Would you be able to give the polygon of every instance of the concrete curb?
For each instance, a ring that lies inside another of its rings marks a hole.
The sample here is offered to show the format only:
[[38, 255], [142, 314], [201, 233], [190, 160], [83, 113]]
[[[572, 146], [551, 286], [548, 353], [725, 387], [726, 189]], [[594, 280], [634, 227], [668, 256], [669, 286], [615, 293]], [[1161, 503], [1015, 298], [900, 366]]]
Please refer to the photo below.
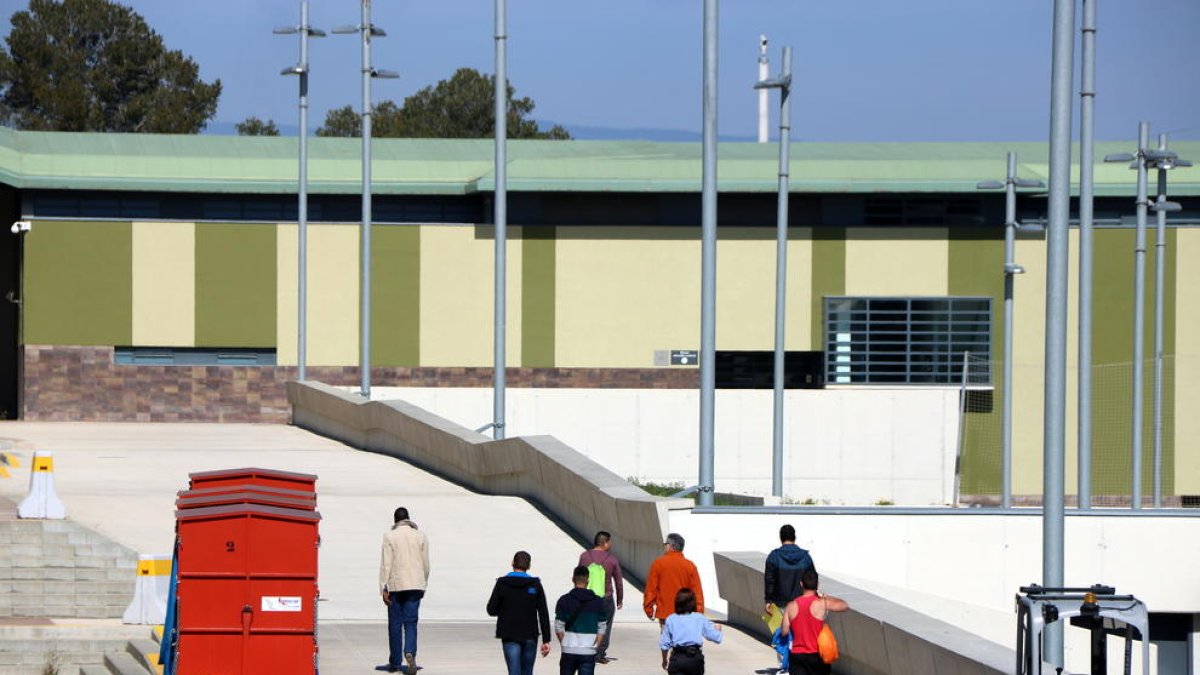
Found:
[[[823, 575], [820, 588], [849, 602], [850, 611], [831, 615], [830, 624], [838, 638], [841, 656], [834, 666], [836, 673], [855, 675], [996, 675], [1012, 673], [1016, 662], [1015, 651], [983, 639], [957, 627]], [[765, 623], [760, 618], [762, 611], [763, 570], [767, 555], [760, 552], [714, 552], [720, 595], [728, 602], [729, 621], [768, 641]]]

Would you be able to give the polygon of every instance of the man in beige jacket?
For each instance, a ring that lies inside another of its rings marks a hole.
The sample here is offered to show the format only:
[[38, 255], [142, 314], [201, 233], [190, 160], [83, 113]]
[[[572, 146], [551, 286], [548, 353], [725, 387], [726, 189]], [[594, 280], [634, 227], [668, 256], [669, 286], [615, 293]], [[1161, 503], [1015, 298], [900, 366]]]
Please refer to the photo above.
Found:
[[401, 672], [401, 657], [407, 668], [407, 674], [412, 675], [418, 668], [415, 659], [417, 651], [417, 627], [419, 607], [425, 591], [430, 569], [427, 538], [409, 518], [408, 509], [401, 507], [394, 511], [394, 526], [383, 538], [379, 581], [382, 598], [388, 612], [389, 656], [388, 664], [376, 668], [386, 672]]

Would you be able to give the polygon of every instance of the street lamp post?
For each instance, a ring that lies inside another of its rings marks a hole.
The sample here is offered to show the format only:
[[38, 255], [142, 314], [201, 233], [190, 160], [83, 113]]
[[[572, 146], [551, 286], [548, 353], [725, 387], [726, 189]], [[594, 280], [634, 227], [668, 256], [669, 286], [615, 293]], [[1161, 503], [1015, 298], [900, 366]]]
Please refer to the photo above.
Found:
[[1091, 509], [1092, 441], [1092, 335], [1094, 232], [1094, 141], [1096, 0], [1083, 0], [1081, 28], [1080, 149], [1079, 246], [1078, 370], [1077, 461], [1078, 490], [1077, 509]]
[[1165, 283], [1166, 219], [1168, 212], [1181, 210], [1181, 204], [1167, 201], [1167, 172], [1174, 168], [1192, 166], [1190, 161], [1179, 159], [1175, 153], [1169, 150], [1167, 134], [1160, 134], [1158, 149], [1146, 153], [1147, 167], [1157, 169], [1157, 199], [1151, 207], [1156, 211], [1156, 236], [1154, 318], [1154, 337], [1153, 408], [1152, 430], [1153, 436], [1153, 507], [1160, 508], [1162, 504], [1162, 421], [1164, 354], [1164, 305]]
[[977, 189], [1006, 189], [1004, 267], [1004, 329], [1002, 439], [1002, 507], [1007, 509], [1012, 507], [1012, 415], [1013, 381], [1012, 369], [1014, 309], [1014, 276], [1025, 272], [1023, 267], [1015, 263], [1015, 233], [1019, 226], [1016, 220], [1016, 188], [1044, 188], [1043, 181], [1016, 177], [1017, 159], [1016, 153], [1008, 152], [1007, 157], [1007, 171], [1005, 181], [985, 181], [977, 184]]
[[780, 76], [775, 79], [762, 79], [754, 87], [760, 90], [778, 88], [781, 92], [776, 254], [775, 336], [773, 382], [774, 387], [773, 410], [773, 449], [772, 494], [777, 497], [783, 496], [784, 394], [785, 364], [785, 329], [788, 225], [791, 66], [792, 58], [791, 47], [784, 46]]
[[701, 314], [699, 456], [697, 505], [704, 507], [714, 504], [714, 463], [715, 382], [717, 214], [717, 122], [718, 0], [704, 0], [703, 7], [702, 162], [701, 227]]
[[274, 34], [299, 34], [300, 56], [297, 65], [282, 70], [280, 75], [296, 75], [299, 79], [299, 124], [298, 143], [299, 147], [298, 194], [298, 285], [297, 308], [298, 316], [297, 361], [298, 366], [297, 379], [303, 382], [306, 378], [307, 347], [307, 186], [308, 78], [308, 37], [325, 37], [324, 31], [309, 26], [309, 0], [301, 0], [301, 17], [299, 25], [274, 29]]
[[392, 71], [374, 69], [371, 60], [371, 38], [376, 37], [385, 37], [387, 32], [371, 23], [370, 14], [371, 0], [361, 0], [361, 23], [357, 26], [344, 26], [333, 29], [334, 34], [345, 34], [360, 33], [362, 40], [362, 206], [362, 217], [360, 243], [360, 395], [370, 400], [371, 373], [371, 238], [372, 204], [371, 181], [371, 125], [372, 117], [371, 80], [375, 78], [394, 79], [399, 75]]
[[1133, 162], [1131, 168], [1137, 169], [1136, 215], [1134, 274], [1134, 298], [1132, 374], [1132, 403], [1131, 456], [1132, 460], [1131, 491], [1131, 507], [1136, 510], [1142, 507], [1142, 433], [1144, 398], [1143, 383], [1144, 331], [1144, 300], [1146, 232], [1148, 203], [1147, 194], [1147, 159], [1149, 132], [1149, 122], [1139, 122], [1137, 155], [1127, 153], [1111, 154], [1104, 158], [1105, 162]]
[[493, 414], [493, 439], [505, 439], [506, 399], [506, 360], [507, 202], [506, 157], [508, 93], [506, 54], [507, 39], [506, 26], [506, 0], [495, 0], [494, 13], [495, 67], [494, 90], [494, 173], [495, 177], [494, 200], [494, 314]]

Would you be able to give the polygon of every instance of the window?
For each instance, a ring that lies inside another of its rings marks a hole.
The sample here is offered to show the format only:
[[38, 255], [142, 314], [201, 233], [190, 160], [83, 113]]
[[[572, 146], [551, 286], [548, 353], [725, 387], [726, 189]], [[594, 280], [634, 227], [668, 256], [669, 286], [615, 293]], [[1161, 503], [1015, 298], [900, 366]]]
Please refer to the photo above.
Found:
[[991, 383], [990, 367], [980, 374], [978, 364], [991, 362], [992, 299], [977, 297], [929, 298], [878, 297], [826, 297], [825, 302], [825, 371], [828, 384], [872, 384], [955, 385], [961, 382], [964, 360], [969, 352], [972, 365], [971, 381], [976, 384]]
[[[715, 355], [715, 386], [719, 389], [772, 389], [774, 385], [774, 351], [728, 351], [716, 350]], [[822, 353], [811, 351], [785, 351], [784, 356], [784, 389], [823, 389], [822, 369], [823, 365]]]
[[114, 359], [117, 365], [164, 365], [187, 366], [276, 366], [276, 350], [272, 348], [195, 348], [173, 347], [125, 347], [117, 346]]

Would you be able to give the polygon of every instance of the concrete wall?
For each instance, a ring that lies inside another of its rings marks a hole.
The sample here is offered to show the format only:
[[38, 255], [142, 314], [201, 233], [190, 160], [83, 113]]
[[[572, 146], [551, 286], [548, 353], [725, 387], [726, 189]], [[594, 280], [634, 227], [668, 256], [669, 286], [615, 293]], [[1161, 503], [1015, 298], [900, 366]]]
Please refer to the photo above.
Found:
[[[1013, 672], [1015, 651], [987, 641], [959, 628], [825, 575], [821, 579], [821, 590], [847, 601], [851, 609], [842, 613], [830, 613], [828, 621], [838, 640], [840, 656], [834, 668], [841, 675], [903, 675], [996, 674]], [[743, 627], [765, 639], [769, 639], [765, 624], [759, 617], [762, 611], [763, 567], [767, 556], [760, 552], [717, 552], [713, 556], [720, 595], [727, 603], [730, 622]]]
[[[795, 502], [868, 505], [884, 500], [909, 506], [952, 503], [958, 417], [958, 390], [941, 388], [791, 390], [785, 394], [785, 429], [784, 496]], [[570, 389], [508, 388], [508, 436], [550, 434], [619, 475], [658, 482], [696, 483], [698, 436], [698, 391], [694, 389]], [[771, 390], [719, 390], [716, 395], [716, 486], [719, 491], [761, 495], [771, 494], [772, 449]], [[407, 388], [377, 387], [372, 392], [377, 399], [407, 401], [467, 427], [478, 427], [492, 418], [491, 388]]]
[[366, 402], [359, 397], [319, 383], [287, 383], [294, 424], [359, 448], [391, 455], [481, 492], [523, 497], [541, 505], [585, 542], [599, 529], [611, 530], [624, 564], [636, 579], [661, 552], [669, 508], [687, 508], [692, 502], [653, 497], [551, 436], [519, 437], [496, 441], [402, 401]]
[[[1014, 597], [1020, 587], [1041, 580], [1041, 515], [1036, 510], [1015, 514], [968, 509], [950, 510], [895, 509], [893, 513], [880, 513], [878, 509], [789, 509], [749, 509], [726, 513], [671, 511], [670, 528], [687, 538], [686, 555], [698, 564], [705, 589], [716, 587], [718, 580], [712, 561], [716, 551], [766, 551], [778, 545], [778, 527], [789, 522], [797, 530], [797, 544], [811, 552], [819, 572], [955, 626], [999, 645], [1011, 645], [1015, 634]], [[1200, 517], [1194, 512], [1171, 511], [1143, 512], [1093, 510], [1089, 516], [1070, 511], [1066, 520], [1065, 581], [1067, 586], [1111, 585], [1144, 601], [1151, 612], [1200, 614], [1200, 580], [1189, 561], [1200, 560]], [[1073, 672], [1088, 672], [1087, 632], [1068, 628], [1065, 633], [1067, 668]], [[712, 603], [717, 612], [725, 610], [724, 603]]]

